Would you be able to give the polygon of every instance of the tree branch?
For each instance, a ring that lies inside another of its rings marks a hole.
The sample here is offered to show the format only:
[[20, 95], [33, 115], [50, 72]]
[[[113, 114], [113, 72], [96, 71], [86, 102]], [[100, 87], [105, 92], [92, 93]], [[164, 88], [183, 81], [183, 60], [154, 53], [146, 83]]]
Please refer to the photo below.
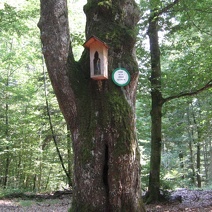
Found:
[[[74, 93], [69, 79], [67, 61], [69, 55], [69, 59], [74, 60], [71, 51], [68, 19], [67, 0], [41, 0], [41, 16], [38, 25], [40, 29], [41, 33], [42, 48], [45, 61], [51, 82], [58, 100], [59, 105], [62, 112], [65, 118], [68, 123], [75, 124], [72, 120], [76, 115], [76, 103]], [[65, 105], [64, 102], [68, 102]]]
[[178, 4], [180, 0], [173, 0], [175, 1], [169, 4], [165, 7], [158, 11], [158, 16], [166, 12], [177, 4]]
[[212, 88], [212, 80], [211, 80], [201, 88], [195, 91], [190, 92], [182, 93], [168, 97], [163, 99], [163, 103], [170, 101], [174, 99], [183, 97], [196, 95], [210, 88]]
[[44, 54], [47, 66], [48, 67], [52, 68], [51, 63], [49, 64], [50, 60], [54, 59], [55, 61], [56, 59], [56, 64], [59, 63], [57, 67], [64, 66], [66, 63], [69, 51], [69, 45], [70, 41], [69, 28], [68, 17], [67, 4], [66, 0], [41, 0], [41, 16], [38, 25], [39, 29], [40, 27], [41, 35], [41, 39], [43, 46], [43, 54]]
[[180, 0], [174, 0], [173, 2], [169, 4], [165, 7], [159, 10], [158, 11], [153, 13], [153, 17], [152, 15], [149, 20], [152, 21], [154, 18], [159, 16], [163, 14], [164, 13], [166, 13], [169, 9], [173, 8], [176, 4], [180, 2]]

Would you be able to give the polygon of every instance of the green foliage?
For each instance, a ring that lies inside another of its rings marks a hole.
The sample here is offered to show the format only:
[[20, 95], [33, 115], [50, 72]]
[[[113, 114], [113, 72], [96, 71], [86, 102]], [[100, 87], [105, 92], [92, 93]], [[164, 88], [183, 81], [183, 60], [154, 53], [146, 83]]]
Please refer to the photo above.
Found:
[[25, 192], [29, 191], [21, 188], [10, 188], [4, 189], [0, 188], [0, 199], [7, 198], [18, 198], [23, 196]]
[[83, 49], [83, 44], [85, 41], [85, 32], [84, 34], [85, 26], [85, 16], [82, 11], [82, 4], [83, 6], [86, 2], [86, 0], [81, 0], [79, 1], [73, 1], [69, 3], [69, 15], [70, 25], [71, 39], [73, 50], [74, 56], [76, 60], [79, 60], [81, 56], [81, 54], [84, 48]]
[[49, 109], [54, 126], [54, 130], [62, 156], [65, 162], [65, 166], [68, 166], [69, 157], [67, 139], [67, 128], [50, 84], [49, 80], [44, 84], [43, 70], [44, 66], [41, 54], [41, 48], [38, 29], [36, 25], [39, 17], [39, 2], [30, 0], [20, 7], [13, 7], [7, 4], [0, 10], [0, 36], [0, 95], [0, 122], [1, 126], [0, 131], [0, 164], [1, 168], [0, 173], [0, 187], [5, 188], [5, 192], [9, 191], [16, 192], [12, 189], [18, 189], [22, 188], [30, 191], [55, 190], [67, 185], [67, 180], [62, 168], [53, 142], [49, 124], [46, 101], [44, 93], [46, 88], [49, 104]]
[[[191, 92], [199, 89], [211, 80], [211, 63], [212, 59], [211, 48], [211, 13], [209, 10], [211, 4], [210, 1], [205, 0], [200, 2], [196, 1], [194, 2], [182, 1], [174, 8], [162, 14], [159, 19], [159, 38], [161, 55], [162, 81], [162, 93], [164, 98], [178, 94]], [[201, 168], [200, 172], [202, 177], [203, 185], [208, 184], [208, 169], [211, 140], [210, 132], [211, 124], [211, 88], [197, 95], [180, 99], [176, 99], [166, 103], [163, 107], [163, 130], [161, 172], [161, 186], [167, 188], [190, 186], [196, 186], [197, 160], [196, 162], [197, 144], [200, 143], [201, 159]], [[150, 107], [151, 109], [150, 94], [151, 90], [149, 81], [150, 71], [148, 41], [146, 35], [150, 7], [155, 8], [159, 11], [168, 5], [171, 1], [157, 1], [152, 0], [150, 5], [145, 1], [140, 1], [142, 13], [141, 21], [139, 24], [140, 31], [137, 46], [137, 53], [139, 61], [140, 73], [137, 103], [137, 126], [139, 143], [142, 147], [143, 176], [142, 179], [145, 188], [148, 183], [147, 176], [149, 168], [150, 144], [151, 136], [150, 127]], [[181, 151], [184, 158], [180, 161], [179, 155]]]

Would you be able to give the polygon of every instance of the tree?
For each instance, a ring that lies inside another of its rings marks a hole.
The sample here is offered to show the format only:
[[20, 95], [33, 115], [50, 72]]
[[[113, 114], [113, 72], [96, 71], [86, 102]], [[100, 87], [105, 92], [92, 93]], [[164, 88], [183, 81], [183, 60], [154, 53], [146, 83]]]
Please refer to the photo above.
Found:
[[[89, 54], [86, 49], [78, 63], [75, 61], [73, 56], [69, 33], [67, 9], [67, 4], [66, 0], [41, 0], [41, 17], [38, 25], [41, 31], [41, 38], [43, 45], [43, 52], [51, 81], [58, 100], [59, 105], [72, 134], [74, 157], [74, 179], [72, 211], [145, 211], [141, 198], [140, 178], [139, 155], [135, 130], [135, 104], [136, 90], [138, 78], [138, 68], [135, 58], [134, 49], [136, 34], [136, 25], [139, 18], [139, 12], [137, 6], [133, 0], [103, 1], [88, 0], [84, 8], [87, 19], [86, 28], [86, 38], [88, 39], [91, 35], [95, 35], [109, 45], [109, 60], [108, 64], [109, 74], [109, 80], [93, 81], [89, 76]], [[111, 72], [117, 67], [119, 63], [129, 71], [131, 75], [131, 81], [129, 85], [125, 87], [118, 87], [111, 81]]]
[[[182, 92], [175, 95], [171, 94], [167, 97], [163, 97], [162, 92], [163, 91], [162, 86], [161, 58], [160, 53], [160, 48], [158, 32], [159, 32], [159, 20], [163, 14], [165, 19], [167, 15], [169, 20], [170, 17], [167, 14], [167, 12], [172, 13], [174, 8], [180, 4], [181, 0], [176, 0], [170, 3], [164, 4], [160, 1], [156, 1], [152, 0], [150, 3], [150, 8], [151, 12], [148, 21], [148, 33], [150, 45], [151, 65], [151, 74], [150, 78], [151, 88], [151, 99], [152, 103], [151, 110], [151, 118], [152, 122], [151, 131], [151, 149], [150, 170], [149, 181], [148, 192], [147, 196], [148, 198], [147, 202], [154, 202], [160, 200], [160, 176], [161, 154], [162, 132], [162, 108], [165, 103], [177, 98], [186, 97], [199, 94], [199, 93], [208, 89], [212, 87], [212, 83], [211, 79], [206, 77], [203, 82], [202, 86], [196, 87], [195, 85], [190, 91], [186, 92]], [[198, 170], [200, 165], [198, 161]], [[203, 68], [207, 69], [206, 67]]]

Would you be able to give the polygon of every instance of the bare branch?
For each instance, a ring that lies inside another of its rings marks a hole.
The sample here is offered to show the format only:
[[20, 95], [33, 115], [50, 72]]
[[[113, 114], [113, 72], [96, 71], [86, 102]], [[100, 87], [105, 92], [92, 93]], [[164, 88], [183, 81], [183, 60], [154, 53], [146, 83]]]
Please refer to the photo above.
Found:
[[209, 82], [199, 89], [194, 91], [183, 93], [182, 93], [168, 97], [163, 99], [163, 103], [170, 101], [174, 99], [180, 98], [183, 97], [196, 95], [210, 88], [212, 88], [212, 80], [209, 81]]

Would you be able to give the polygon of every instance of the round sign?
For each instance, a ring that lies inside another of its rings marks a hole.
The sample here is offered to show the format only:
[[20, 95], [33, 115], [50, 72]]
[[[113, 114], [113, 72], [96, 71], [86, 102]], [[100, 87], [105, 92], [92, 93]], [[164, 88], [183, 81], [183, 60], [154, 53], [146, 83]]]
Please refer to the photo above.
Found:
[[112, 73], [112, 79], [115, 84], [119, 86], [125, 86], [129, 84], [130, 80], [130, 75], [128, 71], [124, 68], [119, 68], [115, 69]]

